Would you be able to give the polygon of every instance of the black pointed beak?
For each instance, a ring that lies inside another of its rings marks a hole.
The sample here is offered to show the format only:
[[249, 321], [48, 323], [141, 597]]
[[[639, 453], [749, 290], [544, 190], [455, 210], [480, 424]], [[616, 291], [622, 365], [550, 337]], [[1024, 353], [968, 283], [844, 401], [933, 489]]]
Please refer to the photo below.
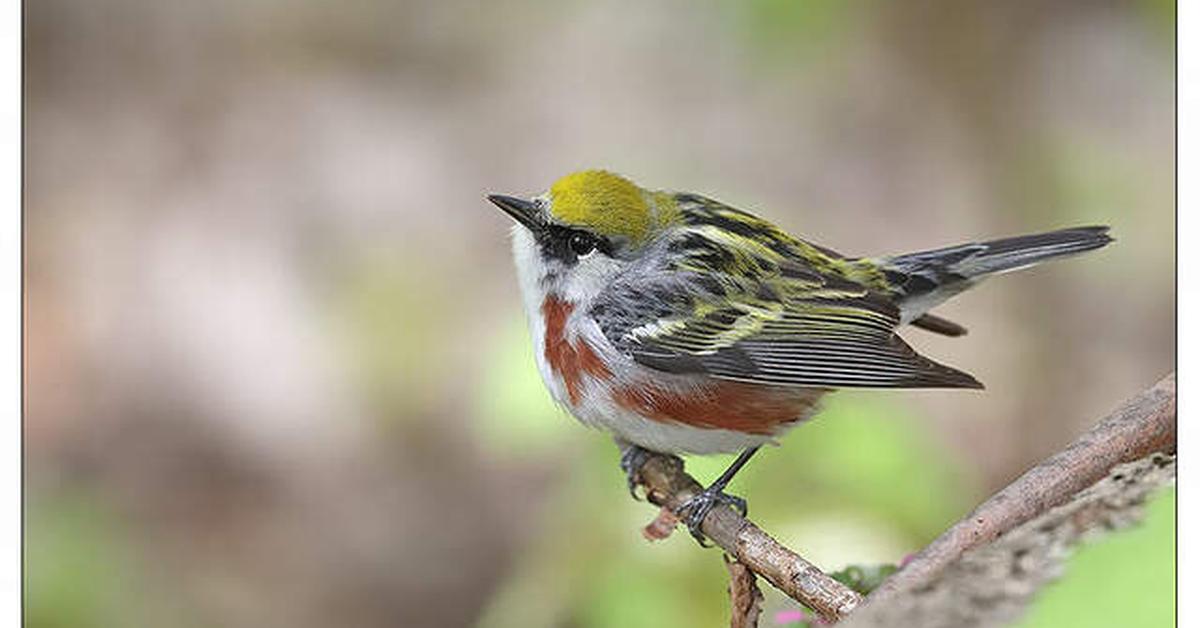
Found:
[[519, 223], [535, 233], [541, 232], [543, 225], [538, 207], [531, 201], [509, 196], [493, 194], [486, 198]]

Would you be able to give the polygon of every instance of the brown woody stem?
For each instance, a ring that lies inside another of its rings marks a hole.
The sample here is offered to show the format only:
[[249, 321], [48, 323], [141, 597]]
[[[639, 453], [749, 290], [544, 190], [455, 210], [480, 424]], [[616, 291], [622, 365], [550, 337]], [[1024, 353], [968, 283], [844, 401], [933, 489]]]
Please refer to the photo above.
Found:
[[[787, 548], [729, 507], [718, 507], [709, 512], [701, 527], [706, 536], [742, 564], [790, 597], [812, 609], [828, 621], [836, 621], [850, 613], [862, 600], [860, 595], [834, 579], [794, 552]], [[683, 470], [682, 462], [676, 457], [650, 453], [640, 472], [640, 482], [647, 489], [648, 499], [654, 504], [674, 509], [702, 490], [702, 486]]]
[[903, 590], [919, 587], [928, 582], [950, 563], [972, 548], [992, 542], [1006, 532], [1050, 509], [1065, 503], [1080, 491], [1100, 480], [1116, 465], [1137, 460], [1156, 452], [1174, 452], [1176, 439], [1176, 381], [1173, 373], [1163, 378], [1156, 385], [1132, 398], [1063, 450], [1040, 463], [986, 501], [936, 539], [869, 595], [869, 601], [873, 603]]

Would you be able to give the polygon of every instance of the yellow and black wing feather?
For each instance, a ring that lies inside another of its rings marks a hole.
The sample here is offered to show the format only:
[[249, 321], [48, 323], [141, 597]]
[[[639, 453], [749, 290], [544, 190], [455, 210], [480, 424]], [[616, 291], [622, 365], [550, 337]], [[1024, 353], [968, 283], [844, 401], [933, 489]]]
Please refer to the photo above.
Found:
[[761, 219], [701, 197], [682, 194], [679, 199], [685, 222], [664, 244], [655, 268], [645, 268], [617, 281], [591, 311], [607, 337], [640, 364], [665, 372], [705, 374], [720, 379], [773, 385], [817, 387], [982, 387], [971, 375], [922, 357], [894, 333], [901, 320], [898, 308], [889, 295], [882, 271], [867, 260], [848, 259], [792, 237]]

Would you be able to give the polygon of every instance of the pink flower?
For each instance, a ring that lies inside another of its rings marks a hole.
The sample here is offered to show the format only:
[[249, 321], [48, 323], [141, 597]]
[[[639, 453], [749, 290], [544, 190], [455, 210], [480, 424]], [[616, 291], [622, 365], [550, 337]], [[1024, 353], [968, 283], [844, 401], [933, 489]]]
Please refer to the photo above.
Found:
[[806, 612], [800, 609], [791, 609], [787, 610], [779, 611], [774, 615], [774, 622], [777, 624], [786, 624], [799, 623], [806, 620]]

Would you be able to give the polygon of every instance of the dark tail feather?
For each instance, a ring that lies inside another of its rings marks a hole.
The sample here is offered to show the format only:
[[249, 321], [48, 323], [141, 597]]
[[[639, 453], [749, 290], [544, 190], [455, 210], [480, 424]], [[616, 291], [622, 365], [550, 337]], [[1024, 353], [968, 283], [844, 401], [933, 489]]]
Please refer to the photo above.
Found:
[[882, 262], [890, 280], [902, 294], [900, 301], [904, 321], [913, 321], [930, 308], [969, 287], [985, 276], [1023, 268], [1054, 259], [1073, 255], [1103, 247], [1112, 241], [1108, 226], [1088, 226], [967, 244], [886, 258]]
[[1022, 268], [1055, 258], [1076, 254], [1100, 248], [1111, 242], [1108, 226], [1091, 226], [1066, 229], [1038, 234], [1005, 238], [978, 243], [973, 243], [893, 257], [886, 260], [891, 266], [902, 272], [927, 273], [931, 271], [951, 274], [966, 279]]
[[967, 334], [968, 330], [963, 326], [955, 322], [929, 313], [925, 313], [914, 319], [911, 323], [914, 326], [935, 333], [951, 337], [959, 337]]

